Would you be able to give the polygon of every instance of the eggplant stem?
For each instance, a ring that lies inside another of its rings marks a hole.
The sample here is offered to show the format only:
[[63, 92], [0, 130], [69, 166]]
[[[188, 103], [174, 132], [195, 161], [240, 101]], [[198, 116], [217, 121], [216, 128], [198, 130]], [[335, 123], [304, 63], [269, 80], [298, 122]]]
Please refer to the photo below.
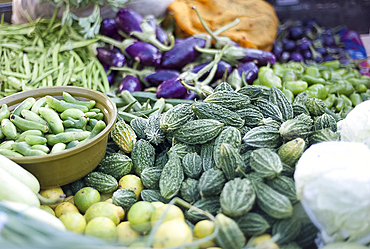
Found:
[[66, 197], [66, 195], [64, 193], [59, 196], [58, 198], [54, 199], [49, 199], [45, 197], [44, 197], [38, 193], [36, 194], [41, 204], [46, 205], [48, 205], [60, 203], [64, 201]]
[[219, 29], [214, 31], [213, 34], [217, 36], [224, 32], [225, 31], [237, 25], [240, 21], [241, 20], [237, 18], [237, 19], [234, 20], [234, 21], [223, 26]]
[[155, 38], [155, 34], [154, 36], [149, 36], [148, 34], [141, 32], [137, 31], [133, 31], [129, 34], [132, 36], [134, 36], [141, 40], [141, 41], [150, 43], [151, 44], [158, 48], [159, 50], [163, 51], [167, 51], [171, 50], [174, 46], [175, 42], [175, 39], [173, 35], [170, 35], [169, 37], [170, 41], [170, 45], [168, 46], [165, 45]]
[[197, 50], [199, 52], [209, 54], [216, 54], [221, 51], [217, 49], [203, 48], [202, 48], [196, 45], [195, 47], [194, 45], [195, 50]]

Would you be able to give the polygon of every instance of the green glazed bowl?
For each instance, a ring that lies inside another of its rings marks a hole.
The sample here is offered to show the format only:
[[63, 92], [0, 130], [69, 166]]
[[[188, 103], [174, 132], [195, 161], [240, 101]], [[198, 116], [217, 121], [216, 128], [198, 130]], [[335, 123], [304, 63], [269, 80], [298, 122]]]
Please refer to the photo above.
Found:
[[53, 96], [62, 100], [62, 93], [67, 92], [79, 100], [96, 100], [95, 106], [101, 110], [104, 116], [107, 127], [88, 142], [81, 146], [71, 148], [55, 154], [50, 154], [42, 156], [7, 157], [17, 163], [30, 172], [39, 180], [41, 188], [43, 189], [61, 186], [70, 183], [83, 177], [87, 174], [95, 169], [104, 156], [106, 151], [108, 136], [116, 121], [117, 115], [116, 105], [110, 100], [108, 96], [100, 92], [86, 88], [69, 86], [47, 87], [35, 89], [17, 93], [4, 98], [0, 99], [0, 106], [6, 103], [11, 111], [24, 100], [29, 97], [34, 97], [36, 100], [47, 95]]

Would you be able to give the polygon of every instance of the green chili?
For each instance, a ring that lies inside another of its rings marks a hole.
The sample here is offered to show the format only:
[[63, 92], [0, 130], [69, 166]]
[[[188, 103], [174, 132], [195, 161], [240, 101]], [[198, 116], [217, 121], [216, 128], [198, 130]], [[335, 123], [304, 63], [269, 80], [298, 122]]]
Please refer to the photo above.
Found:
[[283, 78], [283, 82], [290, 81], [296, 81], [297, 79], [297, 77], [294, 71], [292, 70], [288, 70], [290, 71], [286, 71], [284, 74]]
[[329, 94], [327, 98], [324, 101], [325, 104], [327, 108], [331, 108], [334, 104], [335, 103], [337, 98], [335, 94]]
[[305, 73], [306, 75], [316, 78], [320, 78], [321, 76], [318, 68], [314, 66], [310, 66], [306, 68]]
[[322, 63], [323, 66], [335, 69], [339, 69], [341, 64], [340, 65], [340, 61], [338, 60], [335, 60], [331, 61], [327, 61]]
[[309, 75], [302, 75], [301, 80], [306, 82], [310, 85], [315, 84], [325, 84], [326, 82], [323, 78], [319, 78], [313, 77]]
[[360, 93], [365, 93], [367, 90], [368, 89], [365, 84], [360, 84], [356, 86], [355, 87], [356, 91]]
[[347, 82], [343, 83], [339, 83], [330, 85], [329, 89], [329, 93], [331, 93], [344, 94], [348, 96], [353, 93], [355, 89], [354, 88], [351, 83]]
[[350, 100], [351, 100], [353, 105], [355, 106], [361, 103], [362, 103], [361, 95], [355, 92], [350, 95]]
[[307, 82], [299, 80], [297, 81], [292, 81], [284, 82], [284, 88], [289, 90], [295, 95], [306, 90], [308, 86]]
[[314, 84], [307, 88], [307, 90], [305, 91], [308, 97], [313, 97], [324, 100], [327, 97], [328, 93], [328, 92], [324, 85], [320, 84]]

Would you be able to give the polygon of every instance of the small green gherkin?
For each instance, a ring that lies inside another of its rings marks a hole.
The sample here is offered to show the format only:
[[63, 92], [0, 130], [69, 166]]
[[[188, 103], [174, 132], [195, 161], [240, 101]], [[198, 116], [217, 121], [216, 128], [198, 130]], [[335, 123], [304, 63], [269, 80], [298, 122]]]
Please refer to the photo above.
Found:
[[159, 187], [161, 195], [166, 199], [170, 199], [176, 196], [177, 194], [180, 190], [182, 181], [184, 180], [184, 173], [181, 158], [174, 152], [173, 152], [169, 155], [169, 159], [162, 171], [159, 182]]
[[268, 178], [271, 179], [279, 175], [281, 172], [283, 168], [281, 160], [278, 154], [270, 149], [266, 148], [262, 148], [252, 151], [250, 158], [250, 165], [253, 170], [259, 175], [264, 178]]
[[161, 114], [156, 114], [149, 116], [148, 122], [144, 131], [149, 142], [155, 145], [157, 145], [165, 141], [165, 134], [163, 130], [160, 127]]
[[181, 104], [177, 105], [170, 109], [162, 115], [160, 122], [160, 127], [163, 131], [167, 132], [171, 132], [179, 128], [188, 121], [195, 119], [194, 118], [194, 114], [189, 104], [183, 103], [185, 104]]
[[326, 106], [324, 101], [320, 99], [316, 98], [308, 98], [307, 103], [306, 101], [306, 106], [312, 116], [319, 116], [325, 113], [325, 110]]

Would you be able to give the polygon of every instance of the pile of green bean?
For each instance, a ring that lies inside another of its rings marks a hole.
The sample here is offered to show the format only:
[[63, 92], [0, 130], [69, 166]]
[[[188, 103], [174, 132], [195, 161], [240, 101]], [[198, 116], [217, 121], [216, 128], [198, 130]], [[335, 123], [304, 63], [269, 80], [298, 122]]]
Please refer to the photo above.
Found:
[[66, 25], [62, 25], [61, 22], [56, 20], [55, 15], [50, 19], [38, 19], [26, 24], [7, 24], [2, 21], [0, 24], [0, 98], [13, 94], [17, 92], [41, 87], [54, 86], [63, 86], [70, 85], [83, 87], [105, 92], [109, 91], [109, 83], [104, 69], [92, 51], [91, 46], [98, 41], [95, 39], [85, 39], [79, 35], [78, 28]]

